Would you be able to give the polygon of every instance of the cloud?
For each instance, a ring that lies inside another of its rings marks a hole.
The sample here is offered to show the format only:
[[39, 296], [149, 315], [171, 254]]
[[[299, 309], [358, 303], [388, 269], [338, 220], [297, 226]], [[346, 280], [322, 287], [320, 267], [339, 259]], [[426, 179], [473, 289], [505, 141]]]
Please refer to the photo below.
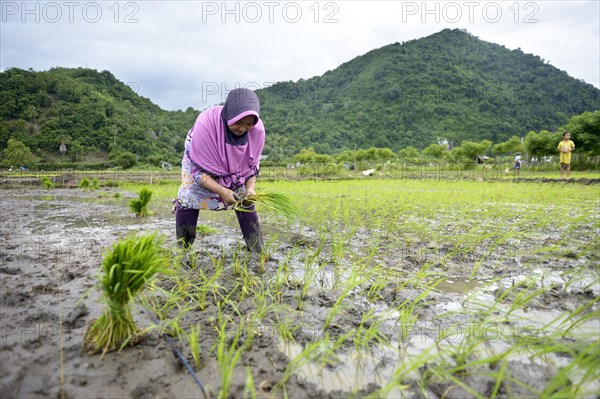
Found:
[[0, 68], [16, 67], [44, 70], [57, 66], [74, 67], [81, 66], [110, 71], [122, 82], [135, 82], [141, 94], [166, 109], [204, 108], [224, 100], [226, 92], [236, 87], [261, 88], [278, 81], [295, 81], [319, 75], [371, 50], [393, 43], [417, 39], [447, 28], [465, 29], [484, 40], [537, 55], [573, 76], [600, 87], [599, 33], [600, 3], [596, 1], [538, 1], [534, 2], [474, 1], [227, 1], [39, 2], [4, 1], [0, 2]]

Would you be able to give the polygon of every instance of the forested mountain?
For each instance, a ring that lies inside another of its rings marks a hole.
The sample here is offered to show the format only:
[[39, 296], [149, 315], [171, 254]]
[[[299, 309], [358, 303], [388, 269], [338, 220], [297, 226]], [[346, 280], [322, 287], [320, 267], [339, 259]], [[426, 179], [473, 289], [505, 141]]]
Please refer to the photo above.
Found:
[[276, 155], [281, 148], [293, 152], [300, 148], [312, 146], [318, 153], [331, 153], [346, 148], [390, 147], [393, 151], [409, 146], [422, 149], [442, 138], [453, 142], [489, 140], [495, 143], [505, 141], [512, 136], [523, 137], [528, 131], [555, 130], [575, 114], [600, 109], [600, 90], [572, 77], [536, 56], [483, 41], [464, 31], [456, 29], [443, 31], [424, 38], [403, 43], [396, 43], [371, 51], [319, 76], [305, 80], [278, 83], [261, 92], [262, 114], [270, 134], [270, 151]]
[[[455, 142], [489, 140], [497, 144], [515, 136], [523, 137], [529, 131], [556, 130], [576, 114], [600, 109], [600, 90], [582, 81], [575, 79], [536, 56], [483, 41], [464, 31], [456, 29], [443, 31], [421, 39], [391, 44], [358, 57], [321, 76], [295, 82], [282, 82], [258, 91], [267, 133], [265, 152], [274, 160], [286, 158], [308, 147], [325, 154], [356, 148], [386, 147], [395, 151], [410, 146], [422, 149], [441, 139]], [[106, 162], [110, 158], [112, 164], [126, 164], [135, 161], [156, 165], [163, 161], [178, 164], [187, 130], [192, 126], [199, 111], [189, 108], [185, 111], [164, 111], [107, 72], [81, 68], [56, 68], [43, 72], [13, 68], [0, 73], [0, 150], [5, 149], [10, 138], [26, 145], [43, 162]], [[58, 151], [61, 147], [67, 151], [63, 157]]]
[[[5, 148], [9, 138], [21, 141], [39, 157], [51, 162], [83, 161], [105, 162], [110, 155], [112, 160], [133, 154], [138, 160], [159, 166], [161, 161], [179, 162], [185, 136], [200, 111], [189, 108], [185, 111], [166, 111], [136, 93], [128, 86], [118, 80], [108, 71], [99, 72], [89, 69], [54, 68], [45, 72], [26, 71], [19, 69], [10, 69], [0, 74], [0, 147]], [[59, 152], [62, 143], [67, 151], [63, 158]]]

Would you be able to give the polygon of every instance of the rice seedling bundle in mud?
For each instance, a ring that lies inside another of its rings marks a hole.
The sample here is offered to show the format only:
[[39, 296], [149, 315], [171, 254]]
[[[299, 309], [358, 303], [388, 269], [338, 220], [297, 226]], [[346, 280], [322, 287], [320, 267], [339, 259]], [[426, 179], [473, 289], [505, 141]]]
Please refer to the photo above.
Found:
[[151, 199], [152, 199], [153, 191], [147, 188], [143, 188], [139, 191], [138, 198], [130, 200], [129, 205], [131, 211], [138, 217], [143, 217], [152, 215], [152, 212], [148, 209], [148, 205]]
[[167, 268], [168, 260], [167, 252], [156, 238], [156, 233], [138, 238], [130, 237], [119, 241], [107, 252], [101, 266], [102, 274], [100, 278], [105, 304], [102, 315], [91, 324], [84, 337], [84, 346], [94, 353], [109, 351], [122, 348], [127, 344], [133, 344], [139, 341], [142, 336], [132, 317], [130, 303], [137, 293], [141, 291], [145, 283], [157, 273], [171, 273]]
[[289, 196], [281, 193], [269, 192], [260, 192], [250, 195], [241, 197], [234, 205], [235, 210], [245, 211], [248, 208], [255, 204], [259, 204], [264, 207], [271, 210], [277, 214], [282, 216], [290, 220], [300, 217], [302, 213], [300, 209]]

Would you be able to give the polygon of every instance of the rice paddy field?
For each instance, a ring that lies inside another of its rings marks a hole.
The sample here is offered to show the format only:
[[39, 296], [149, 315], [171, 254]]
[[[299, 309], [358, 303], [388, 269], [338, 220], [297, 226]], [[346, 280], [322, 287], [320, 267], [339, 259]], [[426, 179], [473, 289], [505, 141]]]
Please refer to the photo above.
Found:
[[[100, 184], [97, 188], [21, 186], [1, 190], [1, 294], [0, 396], [4, 398], [303, 398], [307, 397], [342, 398], [597, 398], [600, 394], [600, 186], [594, 181], [439, 178], [320, 180], [263, 179], [258, 182], [257, 190], [287, 194], [303, 213], [290, 220], [258, 205], [265, 243], [263, 254], [247, 253], [233, 212], [200, 212], [199, 235], [189, 253], [176, 248], [171, 200], [177, 196], [178, 182]], [[83, 344], [87, 329], [103, 312], [101, 263], [114, 243], [150, 233], [159, 237], [167, 254], [160, 269], [131, 300], [131, 313], [141, 337], [117, 350], [94, 354]], [[135, 217], [127, 204], [144, 188], [153, 191], [149, 217]]]

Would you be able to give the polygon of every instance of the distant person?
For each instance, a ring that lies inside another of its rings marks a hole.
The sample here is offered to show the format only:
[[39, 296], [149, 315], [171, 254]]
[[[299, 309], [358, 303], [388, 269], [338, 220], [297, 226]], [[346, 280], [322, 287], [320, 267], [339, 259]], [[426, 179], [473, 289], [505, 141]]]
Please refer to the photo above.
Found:
[[571, 153], [575, 147], [574, 142], [570, 140], [570, 132], [563, 132], [563, 139], [558, 145], [558, 149], [560, 152], [560, 158], [559, 162], [560, 174], [561, 180], [563, 177], [563, 170], [566, 170], [566, 178], [569, 179], [570, 177], [570, 167]]
[[516, 175], [519, 176], [519, 174], [522, 164], [522, 158], [520, 153], [516, 153], [516, 155], [514, 161], [514, 167]]
[[[255, 93], [247, 89], [239, 88], [230, 92], [223, 106], [213, 106], [203, 111], [198, 117], [193, 127], [187, 135], [182, 163], [182, 181], [175, 204], [176, 236], [180, 247], [189, 248], [195, 240], [199, 209], [212, 210], [230, 210], [235, 202], [244, 195], [255, 194], [255, 185], [259, 170], [259, 160], [265, 144], [265, 131], [263, 123], [259, 116], [260, 108], [259, 100]], [[242, 211], [235, 211], [247, 248], [251, 251], [261, 252], [263, 243], [258, 216], [253, 206]]]

